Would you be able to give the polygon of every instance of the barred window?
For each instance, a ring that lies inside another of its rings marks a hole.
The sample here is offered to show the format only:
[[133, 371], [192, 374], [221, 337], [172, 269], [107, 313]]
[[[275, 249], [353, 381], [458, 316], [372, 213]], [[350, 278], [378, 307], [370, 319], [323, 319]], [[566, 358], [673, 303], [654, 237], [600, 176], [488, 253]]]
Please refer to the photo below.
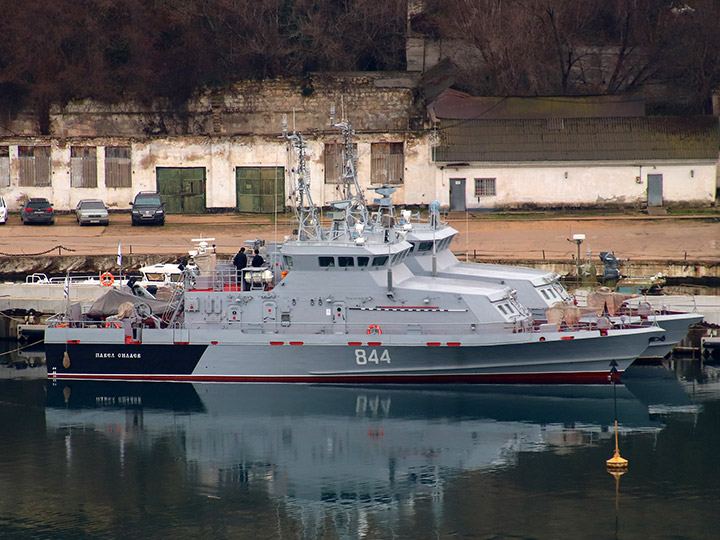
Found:
[[481, 197], [496, 196], [496, 178], [475, 178], [475, 197]]
[[10, 185], [10, 168], [9, 147], [5, 146], [0, 146], [0, 186], [5, 187]]
[[71, 146], [71, 187], [84, 188], [97, 188], [97, 151], [96, 147], [77, 146]]
[[404, 172], [404, 143], [373, 143], [371, 146], [371, 184], [402, 184]]
[[105, 181], [106, 187], [132, 187], [131, 172], [131, 151], [130, 147], [121, 146], [123, 147], [105, 147]]
[[[343, 184], [345, 181], [343, 177], [344, 153], [344, 145], [336, 143], [326, 143], [324, 149], [324, 172], [325, 184]], [[353, 143], [353, 166], [357, 170], [357, 145]]]
[[42, 187], [51, 185], [50, 164], [50, 146], [21, 146], [18, 148], [19, 166], [19, 186], [24, 187]]

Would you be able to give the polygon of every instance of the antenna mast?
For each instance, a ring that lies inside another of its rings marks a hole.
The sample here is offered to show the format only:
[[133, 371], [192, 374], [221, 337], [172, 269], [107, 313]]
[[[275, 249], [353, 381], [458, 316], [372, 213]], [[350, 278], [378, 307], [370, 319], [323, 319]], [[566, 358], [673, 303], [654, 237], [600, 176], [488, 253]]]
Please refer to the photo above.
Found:
[[348, 120], [344, 119], [335, 124], [335, 106], [331, 103], [330, 124], [334, 127], [340, 129], [343, 135], [343, 163], [342, 176], [344, 187], [345, 201], [340, 201], [334, 206], [344, 209], [346, 214], [345, 220], [349, 230], [355, 230], [356, 225], [365, 226], [369, 224], [369, 215], [366, 203], [358, 182], [356, 168], [357, 158], [353, 140], [354, 132]]
[[310, 173], [307, 166], [306, 153], [307, 146], [303, 139], [301, 134], [294, 131], [290, 135], [287, 124], [287, 115], [283, 114], [283, 137], [287, 142], [288, 146], [293, 146], [296, 152], [297, 166], [291, 169], [291, 181], [293, 188], [292, 198], [294, 202], [294, 209], [298, 225], [298, 240], [321, 240], [323, 235], [317, 207], [313, 202], [310, 191]]

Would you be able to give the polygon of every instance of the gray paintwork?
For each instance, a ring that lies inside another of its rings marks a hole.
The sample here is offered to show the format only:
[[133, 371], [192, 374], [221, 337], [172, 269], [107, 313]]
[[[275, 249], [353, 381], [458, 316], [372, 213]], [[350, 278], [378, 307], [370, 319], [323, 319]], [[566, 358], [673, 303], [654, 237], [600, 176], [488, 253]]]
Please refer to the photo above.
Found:
[[[120, 363], [110, 366], [114, 378], [142, 379], [146, 359], [126, 363], [139, 372], [122, 373], [122, 358], [136, 354], [161, 353], [193, 361], [191, 351], [181, 347], [198, 346], [203, 350], [191, 373], [173, 373], [168, 358], [169, 374], [153, 372], [153, 379], [239, 381], [371, 382], [479, 382], [558, 380], [564, 376], [576, 380], [607, 380], [612, 367], [622, 373], [647, 346], [651, 338], [663, 335], [661, 328], [611, 329], [607, 331], [591, 326], [576, 331], [538, 330], [529, 308], [519, 301], [512, 285], [488, 280], [469, 280], [461, 273], [421, 272], [413, 268], [412, 246], [406, 239], [410, 230], [398, 226], [390, 197], [395, 188], [384, 186], [375, 188], [378, 211], [371, 217], [355, 177], [352, 154], [345, 161], [345, 200], [333, 202], [332, 225], [325, 230], [319, 225], [317, 209], [311, 203], [302, 136], [286, 136], [298, 153], [295, 195], [298, 236], [267, 250], [268, 269], [246, 271], [238, 278], [233, 268], [220, 264], [213, 273], [186, 280], [180, 309], [164, 315], [163, 327], [136, 308], [136, 316], [122, 321], [119, 328], [90, 327], [76, 321], [51, 320], [45, 336], [52, 352], [50, 377], [103, 378], [103, 373], [77, 373], [72, 366], [92, 364], [92, 347], [118, 347], [106, 354]], [[351, 130], [345, 121], [336, 125], [343, 130], [346, 152], [352, 152]]]

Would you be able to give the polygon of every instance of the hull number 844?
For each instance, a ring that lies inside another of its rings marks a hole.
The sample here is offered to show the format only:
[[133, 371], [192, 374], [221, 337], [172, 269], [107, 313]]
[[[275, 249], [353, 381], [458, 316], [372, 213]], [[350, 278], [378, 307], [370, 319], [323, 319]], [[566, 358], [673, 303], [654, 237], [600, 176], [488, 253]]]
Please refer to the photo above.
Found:
[[369, 351], [369, 352], [363, 349], [355, 349], [355, 360], [358, 365], [365, 365], [369, 363], [380, 364], [378, 363], [384, 362], [390, 364], [391, 360], [389, 353], [387, 349], [383, 349], [380, 354], [376, 348]]

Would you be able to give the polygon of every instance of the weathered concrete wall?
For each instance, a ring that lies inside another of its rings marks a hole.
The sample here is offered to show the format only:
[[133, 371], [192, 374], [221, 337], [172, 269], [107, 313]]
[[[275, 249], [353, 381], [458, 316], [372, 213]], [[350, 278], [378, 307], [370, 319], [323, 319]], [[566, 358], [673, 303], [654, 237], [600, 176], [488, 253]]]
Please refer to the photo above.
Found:
[[336, 120], [340, 120], [343, 112], [352, 119], [354, 128], [363, 131], [405, 131], [412, 119], [424, 117], [424, 110], [413, 96], [419, 74], [405, 73], [362, 73], [314, 74], [302, 79], [281, 79], [239, 82], [228, 88], [204, 92], [189, 101], [183, 110], [161, 101], [149, 106], [132, 103], [108, 105], [87, 100], [72, 103], [51, 112], [52, 134], [57, 137], [139, 137], [169, 135], [276, 135], [280, 134], [283, 115], [287, 115], [289, 128], [308, 133], [324, 129], [329, 123], [331, 105], [336, 107]]
[[[131, 103], [108, 105], [85, 100], [52, 111], [52, 137], [24, 136], [0, 137], [0, 145], [9, 147], [10, 185], [1, 189], [12, 212], [18, 209], [26, 197], [47, 197], [59, 211], [71, 211], [81, 198], [101, 198], [112, 209], [127, 210], [136, 191], [157, 189], [157, 167], [204, 167], [206, 180], [206, 204], [208, 209], [236, 209], [236, 167], [293, 167], [281, 135], [283, 115], [287, 116], [288, 128], [304, 133], [307, 144], [313, 200], [321, 206], [339, 198], [337, 186], [324, 183], [323, 144], [341, 142], [340, 131], [329, 126], [331, 105], [335, 104], [335, 122], [347, 117], [355, 130], [358, 153], [358, 175], [361, 188], [371, 187], [371, 144], [379, 142], [404, 142], [404, 179], [393, 198], [398, 205], [424, 205], [437, 199], [445, 209], [450, 205], [450, 178], [467, 178], [465, 198], [467, 209], [516, 207], [603, 206], [641, 206], [647, 201], [647, 173], [663, 175], [664, 202], [705, 205], [714, 202], [718, 178], [716, 162], [497, 164], [476, 164], [439, 168], [432, 162], [431, 132], [424, 130], [425, 114], [416, 95], [417, 73], [371, 73], [319, 74], [299, 79], [242, 82], [221, 91], [205, 92], [189, 102], [183, 111], [161, 102], [145, 107]], [[51, 146], [51, 187], [19, 187], [18, 147], [44, 144]], [[132, 188], [106, 188], [104, 152], [106, 146], [131, 146]], [[96, 147], [98, 188], [71, 188], [71, 147], [75, 145]], [[474, 178], [496, 178], [497, 195], [479, 198], [475, 196]], [[27, 116], [19, 115], [22, 134], [32, 127]], [[290, 180], [285, 178], [285, 194], [291, 193]], [[373, 192], [366, 192], [367, 199], [373, 201]]]
[[[33, 139], [35, 144], [47, 144], [51, 145], [52, 185], [48, 187], [19, 187], [18, 145], [10, 145], [11, 174], [10, 186], [3, 189], [3, 194], [11, 211], [16, 211], [27, 196], [48, 198], [58, 211], [71, 211], [81, 198], [100, 198], [112, 209], [129, 209], [129, 203], [137, 191], [157, 189], [157, 167], [204, 167], [206, 176], [206, 206], [217, 209], [236, 208], [236, 167], [285, 167], [285, 194], [291, 193], [289, 170], [297, 165], [290, 158], [285, 141], [275, 135], [157, 137], [140, 139], [112, 138]], [[430, 148], [426, 136], [417, 137], [407, 132], [377, 134], [358, 131], [356, 138], [358, 153], [358, 176], [361, 187], [367, 190], [371, 185], [371, 144], [377, 142], [405, 142], [405, 184], [400, 186], [394, 200], [398, 204], [426, 204], [438, 197], [434, 185], [436, 169], [430, 160]], [[339, 197], [336, 184], [325, 184], [324, 144], [342, 142], [338, 129], [330, 128], [306, 138], [312, 195], [315, 203], [323, 206]], [[131, 146], [132, 188], [110, 188], [105, 185], [104, 145], [110, 144]], [[71, 171], [70, 148], [74, 144], [97, 147], [98, 188], [71, 188]], [[372, 200], [372, 191], [366, 194]]]

